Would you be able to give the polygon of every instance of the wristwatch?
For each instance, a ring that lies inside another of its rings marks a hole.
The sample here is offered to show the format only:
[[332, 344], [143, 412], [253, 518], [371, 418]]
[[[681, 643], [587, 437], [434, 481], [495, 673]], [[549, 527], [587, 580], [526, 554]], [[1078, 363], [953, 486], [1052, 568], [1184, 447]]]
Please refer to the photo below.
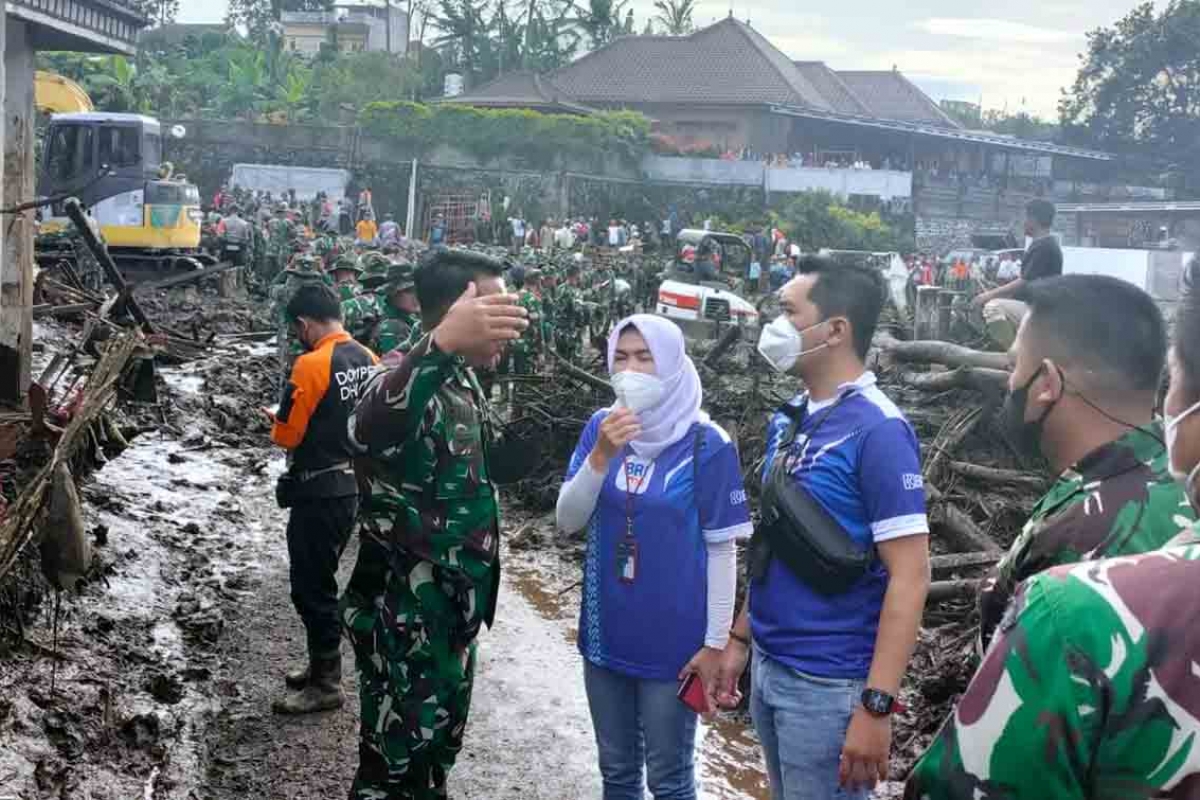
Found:
[[867, 688], [862, 691], [860, 700], [863, 707], [873, 715], [881, 717], [888, 716], [897, 710], [897, 700], [891, 695], [876, 689]]

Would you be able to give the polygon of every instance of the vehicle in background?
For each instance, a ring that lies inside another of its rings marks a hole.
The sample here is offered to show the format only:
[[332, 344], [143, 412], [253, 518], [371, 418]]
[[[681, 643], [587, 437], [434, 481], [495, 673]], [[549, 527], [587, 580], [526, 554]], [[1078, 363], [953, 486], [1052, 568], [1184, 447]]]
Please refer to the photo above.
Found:
[[[95, 112], [90, 97], [77, 83], [54, 73], [39, 71], [35, 77], [35, 105], [39, 110], [51, 113], [38, 174], [38, 196], [53, 201], [42, 209], [37, 241], [37, 259], [43, 264], [74, 260], [74, 247], [63, 203], [69, 197], [76, 196], [94, 221], [119, 267], [138, 269], [197, 268], [216, 259], [200, 250], [201, 216], [199, 190], [183, 176], [174, 176], [171, 164], [162, 162], [163, 130], [157, 118], [136, 114]], [[187, 132], [177, 124], [167, 134], [179, 138]]]
[[744, 285], [753, 252], [742, 237], [735, 234], [685, 228], [676, 236], [676, 256], [664, 274], [657, 293], [656, 313], [673, 320], [690, 335], [704, 337], [716, 335], [721, 327], [730, 325], [747, 326], [758, 324], [759, 313], [755, 306], [737, 293]]

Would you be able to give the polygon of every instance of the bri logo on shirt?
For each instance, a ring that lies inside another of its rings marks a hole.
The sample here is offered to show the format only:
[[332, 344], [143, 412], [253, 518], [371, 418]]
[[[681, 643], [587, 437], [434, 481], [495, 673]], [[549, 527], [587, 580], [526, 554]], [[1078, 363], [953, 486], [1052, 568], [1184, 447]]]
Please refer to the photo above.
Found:
[[923, 478], [921, 474], [907, 473], [902, 475], [903, 486], [905, 490], [910, 491], [919, 490], [923, 489]]
[[623, 469], [619, 470], [615, 479], [616, 488], [622, 492], [627, 492], [637, 495], [642, 495], [647, 492], [654, 472], [655, 466], [654, 462], [645, 460], [634, 456], [626, 457]]

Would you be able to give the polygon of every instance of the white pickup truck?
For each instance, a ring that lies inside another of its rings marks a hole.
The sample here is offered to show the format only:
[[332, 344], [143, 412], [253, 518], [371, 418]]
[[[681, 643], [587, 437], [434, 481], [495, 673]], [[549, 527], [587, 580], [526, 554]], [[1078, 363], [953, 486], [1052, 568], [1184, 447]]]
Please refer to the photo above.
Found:
[[657, 295], [656, 312], [676, 322], [688, 333], [695, 336], [713, 335], [719, 327], [729, 325], [750, 326], [758, 324], [759, 314], [755, 306], [734, 291], [742, 282], [739, 275], [745, 275], [752, 253], [742, 238], [735, 234], [686, 229], [678, 234], [675, 262], [665, 274]]

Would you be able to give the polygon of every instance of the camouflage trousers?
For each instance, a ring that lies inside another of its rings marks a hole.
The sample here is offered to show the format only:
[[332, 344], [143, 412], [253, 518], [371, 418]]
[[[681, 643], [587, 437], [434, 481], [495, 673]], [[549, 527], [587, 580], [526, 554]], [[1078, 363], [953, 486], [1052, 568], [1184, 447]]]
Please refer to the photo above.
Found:
[[475, 640], [463, 642], [456, 607], [436, 581], [432, 563], [417, 560], [408, 564], [408, 574], [395, 573], [388, 566], [388, 551], [364, 535], [356, 568], [341, 602], [341, 617], [354, 651], [360, 689], [361, 715], [359, 751], [361, 759], [349, 794], [350, 800], [434, 800], [447, 797], [447, 777], [461, 750], [470, 704], [476, 660]]

